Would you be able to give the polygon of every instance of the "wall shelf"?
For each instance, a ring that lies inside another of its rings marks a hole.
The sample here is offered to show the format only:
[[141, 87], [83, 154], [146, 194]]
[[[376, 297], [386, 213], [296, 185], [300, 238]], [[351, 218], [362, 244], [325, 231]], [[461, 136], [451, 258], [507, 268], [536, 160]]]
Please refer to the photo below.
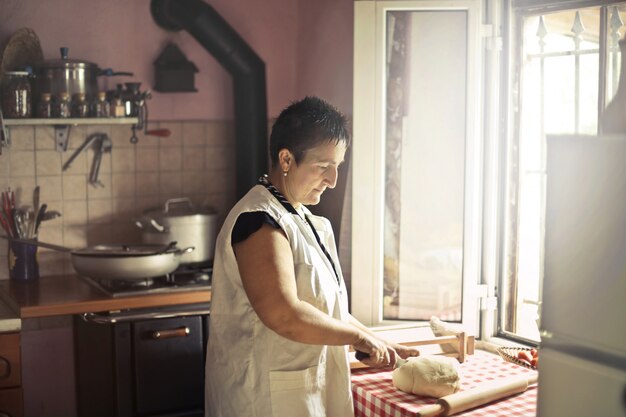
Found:
[[[69, 130], [71, 126], [86, 125], [137, 125], [140, 120], [136, 117], [119, 117], [117, 118], [36, 118], [4, 119], [2, 122], [4, 128], [12, 126], [53, 126], [55, 131], [55, 135], [56, 151], [63, 152], [67, 149], [69, 134]], [[7, 140], [6, 144], [10, 144], [10, 138]], [[8, 130], [5, 130], [6, 136], [8, 136]]]
[[4, 126], [28, 126], [39, 125], [37, 126], [46, 125], [56, 126], [63, 125], [70, 125], [74, 126], [81, 125], [115, 125], [126, 124], [130, 125], [138, 123], [138, 118], [134, 117], [120, 117], [116, 118], [34, 118], [12, 119], [4, 119]]

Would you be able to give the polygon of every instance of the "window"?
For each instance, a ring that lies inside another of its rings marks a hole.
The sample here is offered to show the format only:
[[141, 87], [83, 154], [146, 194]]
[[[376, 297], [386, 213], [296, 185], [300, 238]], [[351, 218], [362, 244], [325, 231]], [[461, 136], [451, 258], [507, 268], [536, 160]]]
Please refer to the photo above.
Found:
[[[506, 151], [507, 157], [505, 190], [503, 202], [504, 217], [503, 228], [503, 263], [500, 293], [499, 329], [501, 334], [525, 340], [539, 341], [540, 335], [536, 321], [540, 316], [541, 291], [543, 276], [544, 220], [546, 193], [546, 134], [598, 134], [602, 112], [616, 91], [620, 65], [618, 41], [625, 34], [626, 3], [592, 2], [553, 2], [539, 5], [537, 1], [514, 1], [512, 11], [511, 47], [513, 52], [515, 74], [510, 91], [511, 137]], [[601, 4], [590, 7], [583, 7], [591, 3]]]
[[352, 313], [366, 324], [377, 325], [391, 320], [426, 321], [433, 315], [449, 321], [462, 322], [475, 330], [478, 312], [475, 295], [480, 273], [481, 180], [480, 101], [480, 24], [479, 1], [356, 1], [355, 6], [355, 86], [354, 109], [352, 258]]

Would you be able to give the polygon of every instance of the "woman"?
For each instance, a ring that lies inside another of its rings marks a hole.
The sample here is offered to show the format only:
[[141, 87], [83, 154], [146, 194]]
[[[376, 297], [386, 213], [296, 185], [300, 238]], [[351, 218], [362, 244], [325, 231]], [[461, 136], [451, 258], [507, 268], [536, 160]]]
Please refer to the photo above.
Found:
[[331, 226], [328, 220], [314, 215], [304, 206], [318, 204], [323, 191], [336, 185], [339, 166], [343, 161], [349, 140], [345, 117], [320, 98], [308, 97], [282, 110], [273, 127], [270, 139], [271, 171], [236, 204], [227, 217], [217, 240], [213, 279], [213, 292], [206, 369], [206, 411], [210, 417], [259, 416], [321, 416], [340, 417], [353, 415], [347, 345], [370, 355], [364, 362], [372, 366], [393, 366], [397, 357], [417, 356], [418, 350], [381, 341], [348, 313], [346, 288], [341, 273]]

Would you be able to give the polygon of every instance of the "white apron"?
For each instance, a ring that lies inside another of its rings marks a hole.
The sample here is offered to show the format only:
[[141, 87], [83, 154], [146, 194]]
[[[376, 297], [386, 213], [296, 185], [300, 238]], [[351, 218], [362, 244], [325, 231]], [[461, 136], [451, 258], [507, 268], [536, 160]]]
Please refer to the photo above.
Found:
[[269, 213], [278, 223], [286, 234], [292, 249], [298, 297], [334, 318], [346, 321], [348, 316], [346, 289], [341, 273], [331, 226], [328, 220], [313, 215], [304, 208], [326, 249], [330, 253], [340, 278], [340, 287], [331, 265], [319, 246], [310, 228], [304, 219], [287, 211], [263, 185], [256, 185], [235, 206], [228, 215], [217, 239], [213, 273], [210, 323], [206, 363], [206, 416], [211, 417], [350, 417], [354, 415], [351, 390], [350, 371], [346, 346], [327, 346], [298, 343], [282, 337], [264, 325], [253, 310], [244, 291], [231, 243], [231, 233], [238, 216], [243, 212], [262, 211]]

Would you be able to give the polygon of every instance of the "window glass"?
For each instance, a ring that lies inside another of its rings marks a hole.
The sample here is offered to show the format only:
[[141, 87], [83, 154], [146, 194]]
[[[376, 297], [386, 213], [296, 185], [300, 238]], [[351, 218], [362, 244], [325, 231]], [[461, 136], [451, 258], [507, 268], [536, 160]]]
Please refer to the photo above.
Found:
[[[502, 287], [501, 329], [522, 338], [536, 341], [540, 339], [537, 322], [540, 312], [543, 273], [546, 173], [546, 134], [598, 134], [600, 115], [598, 110], [614, 95], [619, 77], [619, 48], [617, 43], [624, 32], [625, 5], [621, 4], [559, 11], [542, 14], [523, 15], [525, 10], [520, 10], [522, 26], [519, 53], [519, 98], [512, 106], [519, 110], [517, 117], [518, 130], [514, 132], [513, 146], [509, 147], [509, 177], [507, 201], [505, 244], [505, 272]], [[604, 88], [606, 98], [599, 93]]]
[[384, 276], [383, 319], [428, 320], [433, 314], [445, 320], [461, 321], [463, 272], [463, 235], [467, 82], [464, 70], [467, 66], [467, 44], [461, 40], [467, 37], [467, 11], [391, 11], [387, 13], [386, 68], [385, 168], [384, 247]]

